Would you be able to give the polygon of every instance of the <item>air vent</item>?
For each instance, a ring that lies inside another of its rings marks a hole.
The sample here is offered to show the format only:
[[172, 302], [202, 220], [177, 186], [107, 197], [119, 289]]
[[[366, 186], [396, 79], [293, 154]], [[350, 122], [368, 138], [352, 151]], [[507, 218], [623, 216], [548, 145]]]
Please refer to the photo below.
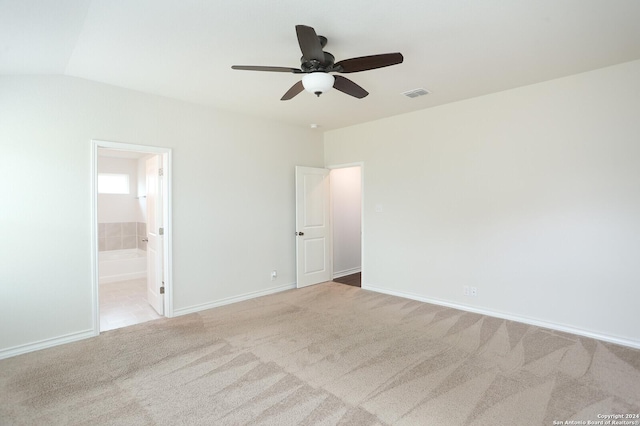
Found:
[[423, 88], [417, 88], [419, 89], [415, 89], [404, 92], [402, 94], [410, 98], [415, 98], [421, 96], [426, 95], [430, 93], [429, 91]]

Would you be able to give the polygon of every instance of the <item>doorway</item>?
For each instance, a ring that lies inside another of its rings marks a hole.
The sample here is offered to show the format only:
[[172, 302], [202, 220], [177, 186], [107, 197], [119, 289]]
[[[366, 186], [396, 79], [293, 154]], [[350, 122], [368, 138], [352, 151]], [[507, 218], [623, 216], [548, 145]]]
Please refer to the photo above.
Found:
[[[300, 288], [349, 276], [349, 284], [362, 284], [362, 244], [363, 232], [362, 223], [363, 163], [356, 163], [323, 168], [295, 166], [296, 215], [296, 286]], [[338, 244], [333, 243], [338, 235]]]
[[92, 235], [94, 332], [98, 333], [172, 315], [171, 290], [171, 252], [170, 199], [171, 153], [169, 149], [101, 141], [93, 141], [92, 180], [93, 184]]
[[332, 167], [330, 174], [330, 188], [333, 241], [333, 281], [340, 283], [361, 288], [362, 278], [362, 165]]

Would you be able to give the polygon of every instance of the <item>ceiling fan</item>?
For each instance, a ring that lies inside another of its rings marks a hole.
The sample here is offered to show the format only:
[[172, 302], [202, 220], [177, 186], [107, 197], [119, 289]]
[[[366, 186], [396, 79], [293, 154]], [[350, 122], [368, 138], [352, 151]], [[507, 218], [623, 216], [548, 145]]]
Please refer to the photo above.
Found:
[[280, 100], [287, 100], [291, 99], [304, 90], [306, 90], [319, 96], [333, 87], [342, 92], [360, 99], [368, 95], [367, 91], [352, 81], [342, 76], [328, 74], [332, 72], [343, 73], [352, 73], [385, 67], [402, 63], [403, 59], [402, 53], [388, 53], [347, 59], [334, 63], [335, 59], [331, 53], [322, 50], [327, 43], [327, 38], [316, 34], [314, 28], [303, 25], [296, 25], [296, 31], [299, 45], [302, 52], [301, 64], [300, 68], [295, 68], [268, 66], [254, 66], [234, 65], [231, 69], [242, 70], [277, 72], [285, 72], [297, 74], [306, 74], [302, 79], [291, 87]]

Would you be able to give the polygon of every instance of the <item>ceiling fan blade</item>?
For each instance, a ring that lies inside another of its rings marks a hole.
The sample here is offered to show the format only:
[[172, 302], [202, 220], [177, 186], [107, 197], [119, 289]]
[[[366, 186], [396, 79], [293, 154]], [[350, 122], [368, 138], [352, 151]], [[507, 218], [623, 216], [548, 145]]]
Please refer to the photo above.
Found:
[[333, 87], [337, 90], [357, 98], [361, 99], [365, 97], [369, 94], [366, 90], [352, 81], [346, 78], [339, 75], [334, 76], [335, 79]]
[[302, 73], [302, 70], [295, 68], [282, 67], [268, 66], [253, 66], [235, 65], [230, 68], [237, 70], [241, 70], [260, 71], [279, 72], [298, 73]]
[[289, 100], [291, 99], [304, 90], [304, 87], [302, 81], [300, 81], [295, 84], [285, 93], [281, 99], [282, 100]]
[[324, 62], [325, 58], [322, 48], [321, 42], [315, 31], [312, 27], [301, 25], [296, 25], [296, 31], [299, 44], [301, 50], [304, 58], [308, 61], [312, 60], [316, 60], [321, 63]]
[[333, 68], [335, 71], [343, 73], [349, 73], [363, 71], [385, 67], [402, 63], [403, 61], [403, 55], [400, 53], [390, 53], [386, 54], [383, 54], [353, 58], [337, 62]]

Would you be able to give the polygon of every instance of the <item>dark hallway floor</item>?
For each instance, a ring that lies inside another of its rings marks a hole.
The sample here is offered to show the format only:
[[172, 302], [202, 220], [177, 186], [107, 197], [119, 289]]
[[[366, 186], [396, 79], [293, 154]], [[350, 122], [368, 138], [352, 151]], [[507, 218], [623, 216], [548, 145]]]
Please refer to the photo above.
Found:
[[336, 278], [332, 281], [339, 283], [358, 287], [361, 287], [361, 273], [357, 273], [349, 275], [338, 278]]

